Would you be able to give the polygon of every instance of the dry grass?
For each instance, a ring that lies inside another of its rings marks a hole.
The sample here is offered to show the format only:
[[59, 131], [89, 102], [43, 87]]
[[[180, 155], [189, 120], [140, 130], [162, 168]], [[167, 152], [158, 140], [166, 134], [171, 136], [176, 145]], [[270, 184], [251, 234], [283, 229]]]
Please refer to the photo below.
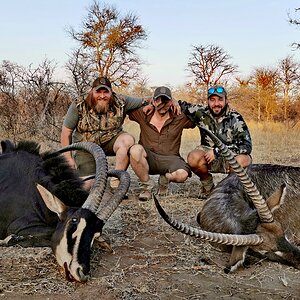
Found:
[[253, 143], [253, 159], [255, 163], [273, 163], [300, 166], [300, 128], [298, 127], [290, 128], [281, 123], [254, 123], [250, 122], [249, 126], [251, 131]]
[[[252, 154], [254, 163], [272, 163], [283, 164], [300, 165], [300, 126], [292, 128], [290, 128], [284, 124], [280, 123], [267, 123], [247, 122], [251, 133], [253, 144], [253, 150]], [[181, 148], [181, 155], [186, 159], [188, 152], [195, 148], [199, 143], [200, 137], [198, 128], [185, 130], [183, 132]], [[133, 134], [138, 142], [139, 128], [137, 124], [132, 122], [127, 122], [124, 129]]]

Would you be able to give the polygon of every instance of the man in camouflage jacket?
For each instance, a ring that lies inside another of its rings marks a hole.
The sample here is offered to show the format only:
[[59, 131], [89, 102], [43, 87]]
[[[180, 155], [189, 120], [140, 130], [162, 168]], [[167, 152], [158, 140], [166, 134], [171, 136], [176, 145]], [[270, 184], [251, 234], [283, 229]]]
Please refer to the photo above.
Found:
[[219, 154], [218, 148], [215, 147], [213, 142], [201, 127], [205, 127], [211, 131], [231, 149], [241, 166], [246, 167], [252, 162], [251, 158], [252, 144], [249, 130], [242, 116], [236, 111], [229, 107], [227, 97], [227, 93], [224, 87], [220, 86], [215, 86], [208, 89], [208, 99], [207, 106], [196, 104], [191, 104], [184, 101], [178, 101], [182, 110], [195, 124], [199, 126], [201, 137], [201, 145], [188, 154], [187, 160], [193, 172], [199, 177], [202, 184], [202, 191], [200, 195], [201, 198], [206, 198], [214, 186], [211, 172], [226, 173], [230, 171], [228, 165], [225, 161]]

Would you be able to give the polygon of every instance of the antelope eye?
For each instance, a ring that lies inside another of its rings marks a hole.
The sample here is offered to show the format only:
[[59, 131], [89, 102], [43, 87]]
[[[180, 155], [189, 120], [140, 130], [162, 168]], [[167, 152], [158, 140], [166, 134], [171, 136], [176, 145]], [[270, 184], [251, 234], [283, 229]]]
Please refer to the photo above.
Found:
[[73, 224], [77, 224], [78, 222], [78, 218], [75, 218], [75, 217], [71, 219], [71, 221]]

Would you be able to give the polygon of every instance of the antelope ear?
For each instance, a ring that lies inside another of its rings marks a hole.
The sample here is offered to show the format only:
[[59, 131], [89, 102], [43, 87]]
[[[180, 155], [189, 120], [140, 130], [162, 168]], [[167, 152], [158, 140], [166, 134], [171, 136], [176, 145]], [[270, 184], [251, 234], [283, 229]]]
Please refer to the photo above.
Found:
[[48, 209], [57, 214], [60, 219], [61, 217], [61, 215], [66, 209], [67, 208], [63, 202], [61, 201], [55, 196], [40, 184], [37, 184], [37, 188], [44, 202]]
[[284, 199], [286, 194], [286, 187], [284, 183], [280, 188], [273, 193], [266, 201], [269, 208], [271, 212], [275, 211], [277, 209], [284, 203]]

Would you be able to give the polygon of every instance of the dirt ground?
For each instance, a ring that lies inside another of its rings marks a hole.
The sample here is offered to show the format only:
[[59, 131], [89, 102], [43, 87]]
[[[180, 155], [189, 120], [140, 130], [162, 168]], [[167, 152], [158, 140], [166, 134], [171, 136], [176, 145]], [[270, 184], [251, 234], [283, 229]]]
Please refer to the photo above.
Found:
[[[93, 248], [91, 267], [91, 279], [85, 284], [67, 282], [58, 267], [50, 248], [24, 248], [18, 247], [0, 248], [0, 299], [104, 299], [145, 300], [160, 299], [164, 300], [173, 299], [273, 299], [300, 299], [300, 270], [273, 262], [252, 257], [248, 257], [249, 266], [229, 275], [224, 273], [223, 269], [229, 258], [229, 254], [220, 251], [204, 241], [189, 237], [176, 231], [163, 221], [157, 212], [153, 202], [141, 202], [137, 200], [138, 188], [136, 177], [132, 174], [132, 183], [128, 194], [129, 199], [123, 201], [104, 228], [104, 233], [110, 240], [114, 253], [105, 252], [97, 247]], [[255, 163], [279, 163], [300, 166], [299, 150], [300, 146], [299, 131], [287, 141], [287, 135], [269, 136], [269, 131], [261, 130], [258, 134], [253, 130]], [[160, 199], [162, 205], [168, 213], [185, 222], [197, 226], [195, 218], [204, 203], [198, 199], [199, 183], [194, 175], [183, 184], [171, 184], [169, 195]], [[292, 145], [288, 150], [281, 151], [285, 145]], [[193, 145], [184, 142], [187, 148], [192, 149]], [[220, 180], [221, 176], [214, 176], [216, 181]], [[274, 144], [275, 140], [282, 144]], [[152, 176], [156, 180], [158, 176]]]
[[[287, 299], [300, 299], [300, 271], [290, 267], [267, 261], [262, 261], [249, 256], [249, 267], [227, 276], [223, 271], [224, 266], [229, 259], [229, 255], [214, 248], [207, 243], [184, 235], [174, 230], [161, 219], [157, 212], [153, 202], [139, 202], [136, 197], [138, 190], [137, 181], [133, 179], [129, 193], [129, 198], [123, 202], [106, 225], [104, 232], [110, 241], [115, 253], [105, 252], [97, 247], [93, 248], [91, 267], [91, 279], [85, 284], [67, 282], [58, 267], [50, 249], [46, 248], [24, 248], [18, 247], [0, 248], [0, 298], [5, 299], [145, 299]], [[190, 224], [196, 225], [195, 217], [203, 202], [197, 199], [198, 181], [193, 177], [183, 184], [172, 184], [169, 195], [161, 198], [161, 203], [168, 212]]]

